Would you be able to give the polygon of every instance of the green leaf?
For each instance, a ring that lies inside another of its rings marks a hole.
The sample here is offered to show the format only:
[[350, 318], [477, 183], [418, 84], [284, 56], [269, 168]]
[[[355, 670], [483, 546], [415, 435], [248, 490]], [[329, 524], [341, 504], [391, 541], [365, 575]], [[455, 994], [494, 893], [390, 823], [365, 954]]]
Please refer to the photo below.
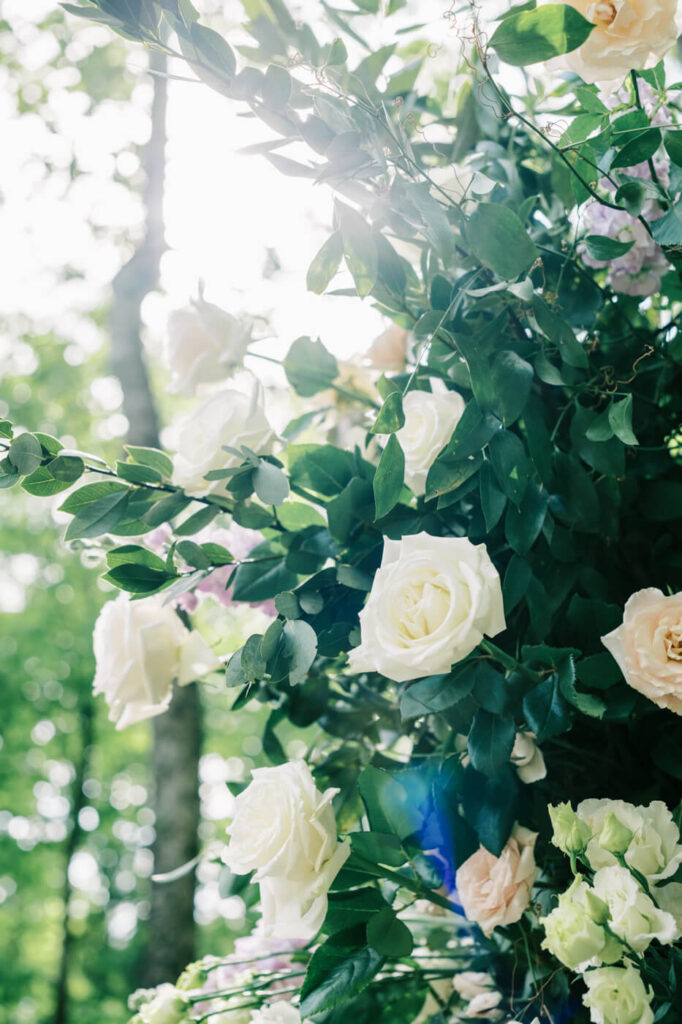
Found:
[[581, 46], [588, 38], [594, 26], [572, 6], [561, 4], [548, 4], [537, 9], [514, 14], [504, 19], [492, 36], [490, 44], [502, 61], [520, 67], [546, 61], [554, 57], [571, 52]]
[[355, 461], [351, 453], [339, 449], [331, 445], [290, 445], [287, 450], [287, 454], [291, 479], [293, 483], [309, 488], [324, 496], [333, 496], [340, 493], [355, 474]]
[[[76, 513], [67, 530], [65, 536], [66, 540], [92, 538], [108, 532], [114, 528], [124, 517], [129, 497], [128, 487], [111, 491], [81, 507]], [[83, 488], [71, 497], [75, 497], [88, 488]], [[103, 485], [91, 485], [95, 487]]]
[[306, 281], [308, 290], [316, 294], [322, 294], [338, 271], [343, 255], [343, 241], [340, 232], [334, 232], [324, 243], [313, 259], [308, 269]]
[[365, 925], [361, 924], [343, 930], [333, 935], [315, 951], [310, 961], [301, 992], [300, 1014], [303, 1019], [328, 1011], [358, 995], [371, 981], [383, 966], [384, 958], [377, 952], [366, 945]]
[[594, 235], [589, 235], [582, 239], [591, 257], [597, 260], [607, 262], [625, 255], [634, 246], [634, 240], [627, 242], [621, 242], [606, 236]]
[[515, 352], [502, 350], [496, 355], [492, 367], [492, 384], [495, 396], [494, 409], [502, 419], [505, 428], [514, 422], [524, 410], [530, 391], [533, 379], [533, 367]]
[[401, 391], [393, 391], [387, 396], [371, 429], [371, 433], [378, 434], [393, 434], [404, 426], [405, 420], [402, 401], [403, 397]]
[[279, 506], [285, 501], [289, 494], [289, 482], [284, 472], [273, 464], [264, 460], [260, 460], [258, 468], [252, 473], [252, 480], [255, 491], [260, 501], [267, 505]]
[[129, 489], [125, 484], [115, 481], [102, 481], [85, 485], [74, 492], [60, 505], [59, 510], [72, 514], [77, 514], [90, 504], [104, 497], [120, 493], [129, 493]]
[[660, 129], [652, 128], [637, 137], [630, 140], [619, 152], [611, 164], [611, 169], [633, 167], [649, 159], [655, 154], [659, 147], [662, 139]]
[[632, 395], [628, 395], [627, 397], [618, 402], [613, 403], [610, 407], [608, 413], [608, 420], [613, 432], [625, 445], [634, 446], [639, 444], [632, 427], [633, 399]]
[[165, 453], [154, 448], [126, 445], [126, 450], [134, 461], [140, 465], [146, 466], [156, 471], [164, 478], [170, 478], [173, 470], [173, 464], [171, 458]]
[[391, 957], [401, 957], [408, 956], [412, 951], [414, 944], [411, 932], [405, 923], [398, 919], [394, 911], [390, 908], [385, 908], [371, 918], [367, 924], [367, 939], [369, 946], [382, 956]]
[[279, 507], [277, 513], [280, 524], [288, 531], [296, 532], [311, 526], [324, 526], [325, 522], [319, 511], [304, 502], [289, 501]]
[[449, 674], [427, 677], [412, 684], [403, 691], [400, 702], [401, 717], [405, 720], [442, 712], [457, 703], [472, 691], [475, 681], [475, 674], [469, 670], [464, 672], [458, 671]]
[[466, 768], [461, 792], [463, 809], [468, 822], [476, 830], [481, 844], [495, 856], [500, 856], [518, 816], [519, 788], [515, 772], [508, 764], [494, 779], [477, 772], [471, 765]]
[[664, 247], [669, 246], [682, 246], [682, 200], [678, 200], [663, 216], [653, 221], [650, 226], [653, 237], [658, 244]]
[[102, 577], [104, 579], [120, 589], [133, 594], [151, 594], [163, 589], [168, 582], [178, 577], [163, 571], [159, 571], [142, 564], [128, 563], [119, 565], [112, 569]]
[[398, 837], [393, 834], [368, 831], [350, 833], [351, 845], [354, 853], [374, 864], [392, 867], [400, 867], [406, 863], [407, 856]]
[[505, 519], [505, 535], [512, 549], [519, 555], [524, 555], [528, 553], [539, 536], [546, 517], [548, 505], [548, 495], [532, 480], [527, 486], [519, 505], [509, 504]]
[[303, 681], [312, 665], [317, 652], [317, 635], [314, 629], [305, 621], [298, 619], [286, 621], [281, 632], [273, 663], [269, 668], [273, 681], [277, 682], [288, 677], [290, 685], [297, 685]]
[[174, 534], [179, 537], [192, 535], [211, 523], [216, 516], [222, 511], [218, 505], [210, 504], [204, 506], [194, 513], [181, 523], [174, 527]]
[[523, 708], [526, 719], [531, 730], [535, 733], [537, 740], [541, 742], [567, 731], [571, 724], [571, 713], [561, 692], [557, 674], [554, 673], [539, 684], [524, 697]]
[[[234, 76], [236, 69], [236, 59], [233, 51], [224, 38], [217, 32], [195, 21], [191, 23], [190, 32], [191, 40], [204, 61], [228, 77]], [[194, 63], [194, 69], [202, 78], [202, 68]], [[210, 76], [208, 80], [209, 84], [215, 84]]]
[[320, 340], [314, 341], [308, 337], [299, 337], [292, 345], [282, 364], [289, 382], [296, 392], [303, 397], [311, 397], [321, 391], [329, 388], [340, 374], [336, 359], [327, 350]]
[[[28, 476], [22, 481], [21, 486], [27, 493], [41, 497], [49, 497], [61, 492], [71, 486], [71, 482], [56, 480], [52, 475], [47, 466], [39, 466], [35, 471]], [[14, 479], [18, 479], [17, 473]]]
[[485, 461], [479, 471], [479, 482], [481, 505], [486, 524], [486, 529], [489, 534], [499, 521], [503, 513], [508, 498], [498, 487], [495, 481], [495, 474], [489, 461]]
[[162, 573], [167, 571], [166, 562], [156, 554], [139, 545], [130, 544], [117, 547], [107, 552], [106, 559], [108, 567], [112, 569], [122, 565], [131, 564], [141, 565]]
[[[325, 930], [332, 932], [366, 922], [378, 912], [384, 909], [388, 909], [388, 905], [377, 889], [367, 886], [348, 892], [330, 893], [329, 897], [327, 914], [325, 920]], [[359, 835], [363, 833], [352, 833], [350, 838], [354, 835]]]
[[423, 817], [407, 789], [398, 778], [387, 771], [369, 765], [360, 776], [358, 784], [359, 790], [366, 808], [372, 830], [396, 835], [401, 840], [417, 831], [422, 823]]
[[374, 479], [373, 488], [375, 503], [375, 520], [381, 519], [389, 513], [398, 502], [404, 484], [405, 459], [404, 454], [395, 434], [391, 434], [382, 454]]
[[42, 448], [38, 439], [32, 434], [28, 432], [21, 433], [11, 442], [8, 452], [7, 457], [20, 475], [29, 475], [40, 466], [43, 456]]
[[476, 770], [490, 777], [496, 776], [504, 766], [509, 763], [515, 740], [516, 732], [513, 717], [493, 714], [480, 708], [475, 715], [467, 739], [471, 763]]
[[124, 462], [118, 461], [116, 465], [116, 471], [119, 478], [138, 485], [150, 484], [157, 484], [162, 482], [162, 475], [156, 470], [150, 467], [131, 462]]
[[678, 166], [682, 166], [682, 130], [667, 130], [663, 134], [665, 148], [671, 160]]
[[242, 563], [237, 570], [233, 582], [233, 595], [235, 600], [256, 603], [271, 599], [281, 592], [292, 590], [299, 583], [299, 576], [285, 568], [285, 550], [267, 541], [253, 550], [250, 555], [251, 561]]
[[470, 248], [483, 265], [491, 269], [504, 280], [514, 280], [521, 274], [526, 272], [538, 255], [538, 251], [517, 214], [507, 207], [497, 203], [482, 203], [476, 208], [467, 225], [467, 237]]
[[353, 278], [358, 295], [363, 297], [369, 294], [376, 283], [378, 270], [378, 260], [377, 247], [370, 228], [361, 216], [350, 208], [337, 202], [335, 209], [342, 237], [344, 254], [348, 268]]
[[179, 491], [177, 492], [168, 494], [168, 496], [161, 499], [150, 508], [144, 517], [149, 526], [153, 528], [169, 521], [188, 507], [193, 500]]
[[203, 570], [211, 568], [211, 561], [203, 549], [199, 545], [192, 541], [188, 540], [181, 540], [177, 545], [176, 549], [177, 554], [190, 566], [194, 568]]

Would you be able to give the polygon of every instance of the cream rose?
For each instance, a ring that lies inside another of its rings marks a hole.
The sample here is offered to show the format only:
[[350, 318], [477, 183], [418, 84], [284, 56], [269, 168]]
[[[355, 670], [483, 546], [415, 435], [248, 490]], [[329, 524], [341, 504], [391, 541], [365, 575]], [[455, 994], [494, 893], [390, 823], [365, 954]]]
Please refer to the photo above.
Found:
[[378, 370], [398, 373], [404, 371], [407, 357], [408, 330], [393, 324], [373, 341], [367, 354], [367, 360], [372, 368]]
[[587, 843], [585, 854], [590, 866], [596, 870], [619, 863], [616, 857], [608, 847], [613, 829], [610, 821], [613, 816], [633, 834], [623, 854], [627, 865], [655, 884], [673, 876], [682, 862], [682, 848], [679, 830], [670, 811], [662, 801], [654, 801], [647, 806], [635, 806], [624, 801], [603, 799], [590, 799], [579, 803], [576, 813], [578, 817], [590, 830], [592, 837]]
[[569, 969], [582, 972], [589, 966], [599, 966], [604, 963], [611, 964], [621, 959], [624, 952], [624, 946], [605, 930], [604, 926], [608, 919], [608, 907], [583, 880], [579, 874], [568, 890], [559, 896], [558, 905], [550, 914], [539, 921], [546, 931], [541, 947], [546, 949]]
[[[618, 85], [629, 72], [654, 67], [676, 42], [678, 31], [677, 18], [678, 0], [565, 0], [595, 26], [586, 41], [574, 51], [551, 60], [546, 64], [550, 71], [573, 71], [586, 82]], [[540, 6], [555, 0], [539, 0]]]
[[625, 605], [623, 622], [620, 626], [602, 638], [602, 642], [616, 660], [627, 683], [660, 707], [682, 715], [682, 591], [668, 597], [656, 588], [647, 588], [633, 594]]
[[[442, 390], [430, 392], [418, 390], [411, 391], [403, 398], [404, 426], [395, 434], [405, 455], [405, 482], [417, 497], [424, 494], [429, 469], [450, 439], [464, 411], [465, 403], [461, 395], [442, 386]], [[435, 388], [440, 382], [434, 382]]]
[[583, 997], [583, 1003], [590, 1011], [590, 1020], [595, 1024], [653, 1024], [654, 1016], [651, 1006], [652, 990], [647, 990], [637, 969], [629, 964], [625, 967], [607, 967], [589, 971], [584, 976], [584, 981], [589, 991]]
[[173, 311], [169, 316], [164, 349], [164, 363], [172, 375], [170, 391], [186, 395], [193, 394], [199, 384], [217, 382], [225, 378], [230, 370], [242, 364], [250, 339], [250, 332], [245, 324], [225, 311], [200, 297], [192, 306]]
[[109, 718], [119, 729], [164, 712], [171, 702], [173, 681], [185, 685], [222, 666], [198, 632], [188, 630], [171, 606], [163, 604], [162, 596], [154, 596], [134, 601], [122, 592], [116, 599], [104, 605], [95, 624], [93, 642], [96, 665], [93, 693], [104, 695], [110, 710]]
[[376, 573], [368, 600], [360, 614], [361, 642], [349, 655], [350, 666], [355, 672], [376, 671], [398, 682], [445, 672], [475, 649], [485, 635], [493, 637], [506, 628], [499, 576], [487, 553], [485, 545], [474, 545], [466, 538], [436, 537], [423, 533], [403, 537], [400, 541], [385, 540], [381, 566]]
[[276, 767], [255, 769], [249, 786], [236, 798], [234, 819], [228, 829], [230, 841], [224, 856], [225, 863], [237, 874], [255, 871], [254, 880], [260, 883], [265, 937], [308, 940], [316, 935], [326, 915], [328, 889], [349, 854], [350, 846], [337, 840], [336, 824], [331, 802], [338, 789], [318, 791], [309, 768], [303, 761], [295, 761]]
[[669, 944], [679, 937], [679, 932], [674, 916], [658, 908], [653, 901], [644, 891], [627, 868], [615, 865], [596, 871], [593, 882], [594, 893], [609, 907], [609, 925], [613, 933], [621, 939], [633, 950], [640, 953], [644, 952], [655, 938], [663, 945]]
[[537, 873], [534, 855], [534, 848], [537, 834], [517, 824], [500, 856], [496, 857], [482, 846], [460, 866], [456, 875], [456, 889], [467, 919], [477, 923], [486, 936], [490, 936], [496, 927], [508, 925], [519, 920], [529, 905], [531, 892]]
[[206, 481], [205, 474], [214, 470], [237, 467], [244, 461], [242, 456], [225, 451], [224, 446], [240, 449], [244, 445], [257, 454], [271, 454], [276, 436], [265, 416], [259, 387], [254, 387], [250, 397], [236, 390], [221, 390], [209, 396], [179, 424], [177, 440], [177, 451], [174, 458], [173, 482], [190, 494], [200, 496], [225, 491], [225, 480]]
[[298, 1009], [285, 1001], [281, 1001], [272, 1003], [252, 1012], [250, 1024], [301, 1024], [301, 1017]]
[[524, 784], [530, 784], [545, 779], [547, 772], [542, 750], [537, 746], [535, 734], [529, 731], [517, 732], [510, 760], [515, 768], [520, 779]]

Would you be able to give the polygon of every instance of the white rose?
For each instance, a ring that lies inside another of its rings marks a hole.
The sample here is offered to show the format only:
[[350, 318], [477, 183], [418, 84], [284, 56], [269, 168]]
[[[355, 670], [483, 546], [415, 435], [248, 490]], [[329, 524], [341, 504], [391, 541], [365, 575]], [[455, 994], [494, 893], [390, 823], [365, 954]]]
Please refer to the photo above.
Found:
[[493, 978], [488, 972], [472, 971], [463, 971], [456, 974], [453, 979], [453, 986], [455, 990], [462, 999], [469, 1001], [473, 999], [477, 996], [495, 989], [495, 983]]
[[133, 601], [123, 592], [115, 599], [104, 605], [95, 624], [93, 642], [96, 663], [94, 694], [103, 694], [110, 708], [109, 720], [117, 723], [117, 730], [164, 712], [171, 702], [173, 681], [185, 685], [222, 666], [198, 632], [188, 630], [171, 606], [163, 604], [161, 595]]
[[209, 471], [240, 466], [244, 460], [242, 456], [225, 451], [223, 445], [239, 449], [244, 445], [258, 454], [271, 454], [276, 436], [265, 416], [261, 403], [260, 389], [255, 386], [250, 397], [236, 390], [222, 390], [210, 395], [181, 422], [178, 429], [177, 452], [174, 458], [173, 482], [190, 494], [201, 496], [213, 493], [225, 493], [225, 480], [206, 481], [205, 476]]
[[301, 1024], [301, 1018], [299, 1010], [288, 1002], [280, 1001], [281, 1002], [272, 1003], [252, 1012], [250, 1024]]
[[673, 915], [659, 909], [641, 887], [627, 868], [619, 866], [609, 866], [596, 871], [593, 882], [593, 888], [598, 897], [606, 903], [609, 909], [611, 931], [636, 952], [644, 952], [655, 938], [664, 945], [674, 941], [680, 935]]
[[[577, 73], [585, 82], [618, 85], [630, 71], [654, 67], [676, 41], [678, 32], [677, 21], [678, 0], [566, 0], [595, 26], [587, 39], [578, 49], [547, 62], [547, 69], [557, 71], [568, 70]], [[539, 4], [553, 3], [555, 0], [539, 0]]]
[[278, 767], [254, 769], [253, 782], [236, 798], [234, 819], [228, 829], [230, 841], [224, 856], [225, 863], [238, 875], [255, 871], [254, 880], [260, 883], [264, 933], [268, 937], [307, 940], [313, 938], [321, 926], [327, 911], [327, 894], [329, 887], [348, 856], [351, 847], [337, 840], [336, 822], [331, 802], [338, 789], [318, 791], [309, 768], [303, 761], [294, 761]]
[[618, 800], [590, 799], [581, 802], [576, 809], [577, 816], [589, 826], [593, 837], [587, 844], [586, 857], [591, 867], [595, 870], [618, 863], [615, 855], [599, 844], [609, 814], [615, 815], [619, 822], [632, 832], [633, 836], [624, 854], [626, 863], [653, 883], [659, 882], [674, 875], [682, 862], [682, 848], [679, 831], [670, 811], [662, 801], [654, 801], [647, 806], [637, 806]]
[[424, 532], [397, 540], [385, 539], [381, 566], [376, 573], [368, 600], [360, 614], [361, 643], [349, 653], [350, 666], [354, 672], [376, 671], [398, 682], [449, 671], [453, 664], [462, 660], [478, 646], [484, 635], [493, 637], [506, 628], [500, 580], [484, 544], [474, 545], [466, 538], [435, 537]]
[[544, 779], [547, 774], [544, 758], [541, 750], [535, 742], [535, 733], [528, 731], [517, 732], [510, 760], [514, 766], [521, 781], [527, 785]]
[[207, 302], [201, 296], [192, 306], [173, 311], [169, 316], [164, 349], [164, 361], [168, 370], [172, 373], [171, 391], [182, 394], [193, 394], [200, 383], [214, 383], [223, 379], [231, 369], [242, 364], [250, 340], [250, 332], [245, 324], [217, 306]]
[[431, 392], [417, 390], [408, 392], [403, 400], [404, 426], [395, 433], [405, 456], [405, 481], [416, 496], [424, 495], [428, 471], [449, 441], [465, 409], [465, 403], [460, 393], [444, 389]]
[[139, 1008], [139, 1016], [144, 1024], [182, 1024], [187, 1020], [185, 999], [171, 983], [159, 985], [153, 999]]
[[652, 990], [647, 990], [637, 969], [629, 964], [625, 967], [606, 967], [588, 971], [583, 977], [589, 991], [583, 997], [583, 1004], [590, 1009], [590, 1020], [595, 1024], [653, 1024], [654, 1016], [651, 1006]]
[[601, 638], [604, 645], [615, 658], [628, 684], [661, 707], [682, 715], [682, 592], [667, 596], [656, 588], [647, 588], [632, 594], [625, 606], [623, 623], [610, 633]]

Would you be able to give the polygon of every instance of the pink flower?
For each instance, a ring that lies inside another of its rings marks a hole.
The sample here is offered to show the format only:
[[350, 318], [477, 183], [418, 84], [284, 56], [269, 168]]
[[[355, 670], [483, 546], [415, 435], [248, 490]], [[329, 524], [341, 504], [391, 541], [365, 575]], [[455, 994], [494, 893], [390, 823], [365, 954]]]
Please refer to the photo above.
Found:
[[667, 596], [656, 588], [647, 588], [634, 593], [625, 604], [623, 623], [610, 633], [602, 638], [602, 642], [618, 663], [627, 683], [661, 708], [665, 708], [682, 715], [682, 592]]
[[537, 873], [534, 855], [534, 845], [538, 835], [517, 824], [500, 856], [496, 857], [482, 846], [462, 864], [456, 875], [456, 887], [463, 908], [468, 919], [477, 923], [486, 936], [490, 936], [496, 927], [508, 925], [519, 920], [530, 903], [530, 895]]

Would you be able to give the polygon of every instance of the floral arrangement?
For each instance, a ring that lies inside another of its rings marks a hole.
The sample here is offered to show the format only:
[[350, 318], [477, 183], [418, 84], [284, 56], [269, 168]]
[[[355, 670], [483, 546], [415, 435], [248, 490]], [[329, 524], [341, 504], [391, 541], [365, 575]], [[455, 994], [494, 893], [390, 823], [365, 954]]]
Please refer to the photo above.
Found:
[[[331, 302], [370, 301], [389, 322], [362, 367], [341, 367], [319, 339], [297, 338], [281, 365], [306, 410], [278, 434], [269, 423], [264, 387], [231, 378], [251, 348], [253, 326], [201, 298], [170, 318], [167, 353], [173, 388], [197, 399], [178, 429], [176, 453], [130, 446], [115, 469], [46, 435], [1, 423], [0, 485], [48, 498], [65, 490], [66, 540], [103, 548], [108, 582], [122, 593], [105, 606], [95, 630], [96, 683], [118, 728], [165, 711], [175, 685], [208, 676], [235, 709], [254, 699], [271, 708], [262, 743], [269, 760], [238, 793], [221, 861], [260, 893], [261, 924], [236, 950], [190, 965], [180, 980], [131, 997], [134, 1024], [296, 1024], [305, 1020], [444, 1024], [462, 1020], [671, 1024], [681, 1019], [682, 937], [682, 721], [681, 395], [682, 157], [679, 75], [665, 57], [678, 36], [678, 0], [539, 1], [495, 12], [465, 2], [428, 15], [401, 0], [355, 0], [344, 10], [323, 4], [328, 27], [321, 39], [280, 0], [244, 0], [245, 22], [231, 43], [205, 24], [189, 0], [84, 0], [65, 8], [184, 61], [197, 76], [260, 119], [269, 134], [261, 150], [279, 170], [330, 186], [336, 194], [333, 232], [310, 264], [306, 286]], [[198, 600], [260, 606], [264, 625], [222, 664], [191, 622]], [[319, 729], [304, 759], [288, 761], [275, 731], [281, 721]]]

